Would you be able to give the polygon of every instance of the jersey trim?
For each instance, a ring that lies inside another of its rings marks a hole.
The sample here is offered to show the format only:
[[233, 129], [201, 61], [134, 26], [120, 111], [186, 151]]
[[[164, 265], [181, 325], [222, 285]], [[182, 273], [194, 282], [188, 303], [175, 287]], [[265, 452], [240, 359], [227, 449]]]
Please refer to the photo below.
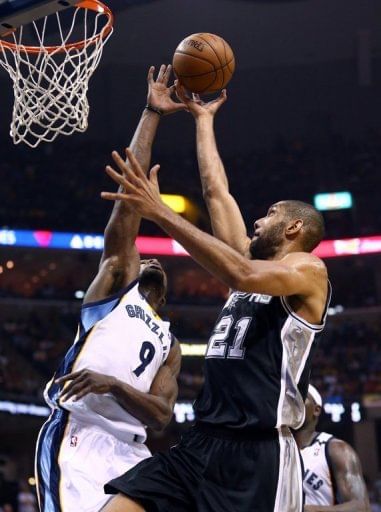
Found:
[[331, 300], [332, 292], [332, 287], [330, 282], [328, 279], [327, 284], [328, 282], [327, 296], [325, 305], [322, 316], [322, 320], [320, 324], [314, 324], [310, 323], [295, 313], [292, 309], [290, 305], [289, 305], [285, 296], [280, 296], [280, 301], [282, 305], [288, 314], [292, 316], [298, 321], [302, 323], [305, 326], [314, 331], [319, 332], [323, 330], [325, 325], [329, 305]]
[[338, 504], [337, 497], [337, 486], [336, 481], [334, 475], [332, 460], [331, 456], [329, 452], [329, 445], [331, 441], [335, 439], [332, 435], [325, 443], [325, 455], [332, 485], [332, 494], [333, 492], [332, 501], [333, 505], [334, 505]]
[[279, 465], [278, 480], [274, 508], [274, 512], [302, 512], [303, 508], [304, 495], [303, 490], [303, 467], [301, 463], [300, 453], [297, 448], [296, 443], [288, 428], [286, 432], [278, 428], [279, 458]]
[[100, 305], [116, 299], [120, 298], [135, 286], [139, 281], [138, 277], [130, 283], [125, 287], [124, 287], [114, 294], [106, 297], [102, 299], [95, 301], [89, 302], [82, 304], [81, 308], [83, 309], [94, 306]]
[[41, 512], [59, 512], [62, 510], [60, 500], [60, 486], [61, 474], [57, 459], [67, 425], [68, 423], [69, 413], [61, 409], [57, 409], [44, 424], [39, 434], [37, 442], [36, 460], [35, 465], [38, 484], [38, 499]]
[[310, 323], [295, 313], [287, 302], [285, 297], [281, 296], [280, 301], [286, 312], [296, 320], [301, 323], [306, 327], [313, 331], [318, 332], [322, 331], [324, 327], [324, 324], [314, 324]]
[[96, 328], [96, 324], [91, 329], [82, 336], [69, 348], [53, 377], [46, 387], [46, 393], [52, 403], [59, 407], [61, 407], [59, 400], [61, 389], [60, 385], [55, 380], [75, 370], [75, 364], [90, 338]]
[[284, 404], [286, 384], [287, 366], [287, 356], [286, 351], [284, 348], [283, 340], [284, 338], [284, 333], [287, 329], [290, 322], [290, 317], [288, 317], [285, 322], [282, 328], [281, 333], [280, 340], [282, 351], [281, 374], [281, 378], [279, 398], [277, 409], [277, 419], [276, 428], [279, 428], [281, 426], [283, 406]]
[[296, 384], [298, 385], [300, 381], [300, 379], [302, 375], [306, 365], [306, 363], [310, 355], [312, 346], [315, 339], [315, 333], [311, 332], [307, 347], [304, 354], [299, 368], [295, 378]]
[[308, 444], [302, 448], [300, 449], [302, 450], [308, 447], [311, 447], [317, 440], [320, 434], [321, 433], [317, 433], [312, 439], [309, 444]]

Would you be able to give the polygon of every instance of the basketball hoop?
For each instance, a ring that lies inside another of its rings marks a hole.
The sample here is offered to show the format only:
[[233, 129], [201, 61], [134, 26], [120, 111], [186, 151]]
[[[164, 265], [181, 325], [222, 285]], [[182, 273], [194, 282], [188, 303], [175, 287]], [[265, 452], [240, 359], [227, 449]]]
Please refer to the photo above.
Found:
[[[113, 14], [109, 8], [97, 0], [83, 0], [74, 5], [74, 13], [68, 27], [64, 28], [64, 15], [61, 11], [31, 22], [31, 35], [23, 25], [0, 38], [0, 64], [9, 74], [13, 82], [14, 94], [14, 103], [10, 133], [15, 144], [22, 142], [34, 148], [41, 142], [51, 142], [60, 134], [69, 135], [75, 132], [84, 132], [88, 125], [89, 106], [87, 96], [89, 80], [97, 67], [102, 56], [103, 48], [113, 31]], [[26, 37], [34, 38], [35, 45], [25, 44]], [[58, 37], [58, 44], [48, 44], [52, 37]]]

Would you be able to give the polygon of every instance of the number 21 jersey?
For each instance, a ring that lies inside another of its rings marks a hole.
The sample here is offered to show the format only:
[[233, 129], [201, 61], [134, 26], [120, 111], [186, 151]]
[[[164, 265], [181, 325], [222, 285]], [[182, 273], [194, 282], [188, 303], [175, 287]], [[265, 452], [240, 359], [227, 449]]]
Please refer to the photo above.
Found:
[[310, 370], [311, 357], [316, 336], [323, 330], [331, 293], [330, 284], [326, 307], [320, 325], [309, 324], [292, 311], [285, 297], [273, 297], [268, 295], [233, 292], [223, 307], [208, 343], [204, 368], [205, 383], [195, 403], [196, 421], [232, 429], [263, 429], [286, 427], [299, 428], [304, 420], [304, 399], [307, 393]]

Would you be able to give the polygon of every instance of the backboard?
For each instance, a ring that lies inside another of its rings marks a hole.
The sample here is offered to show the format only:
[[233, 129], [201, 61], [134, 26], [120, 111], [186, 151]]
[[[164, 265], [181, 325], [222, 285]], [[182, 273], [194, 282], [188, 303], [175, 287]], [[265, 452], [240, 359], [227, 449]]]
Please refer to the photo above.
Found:
[[77, 4], [79, 0], [0, 0], [0, 37], [21, 26], [30, 23], [31, 21], [39, 19]]

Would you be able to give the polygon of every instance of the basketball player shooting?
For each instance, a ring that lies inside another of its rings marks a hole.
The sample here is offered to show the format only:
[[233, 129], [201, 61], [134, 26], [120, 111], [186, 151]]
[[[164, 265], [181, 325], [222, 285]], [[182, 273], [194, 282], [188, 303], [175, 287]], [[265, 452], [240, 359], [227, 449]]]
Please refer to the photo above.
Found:
[[305, 421], [301, 429], [293, 433], [303, 458], [304, 472], [303, 486], [305, 494], [305, 512], [370, 512], [370, 506], [361, 466], [358, 456], [351, 446], [327, 433], [315, 431], [322, 411], [323, 400], [320, 394], [314, 386], [310, 385], [305, 403], [306, 412]]
[[[157, 310], [164, 304], [167, 288], [167, 278], [158, 260], [140, 261], [135, 242], [141, 219], [140, 215], [124, 202], [116, 201], [105, 231], [105, 245], [98, 272], [84, 298], [77, 336], [45, 391], [45, 398], [52, 410], [51, 416], [41, 429], [37, 443], [36, 460], [36, 473], [40, 512], [98, 512], [109, 498], [104, 494], [103, 485], [111, 478], [120, 474], [151, 454], [144, 443], [146, 439], [146, 426], [161, 430], [170, 422], [177, 394], [177, 378], [180, 367], [180, 347], [169, 331], [169, 324], [158, 317]], [[148, 72], [148, 104], [143, 112], [131, 144], [131, 153], [140, 163], [142, 173], [148, 169], [151, 156], [151, 149], [161, 115], [182, 110], [184, 106], [170, 99], [174, 89], [167, 86], [171, 68], [162, 65], [155, 82], [153, 67]], [[116, 165], [121, 166], [124, 160], [114, 152], [113, 158]]]
[[196, 119], [197, 151], [204, 194], [210, 213], [214, 236], [204, 233], [168, 208], [161, 200], [158, 183], [158, 167], [153, 168], [148, 179], [137, 161], [129, 150], [129, 166], [120, 160], [119, 173], [108, 166], [107, 174], [124, 188], [124, 193], [101, 193], [104, 199], [125, 201], [142, 216], [153, 221], [184, 247], [196, 261], [233, 290], [217, 319], [207, 347], [204, 371], [205, 383], [195, 404], [196, 424], [168, 454], [156, 454], [106, 486], [106, 492], [120, 493], [105, 506], [104, 512], [179, 511], [223, 512], [301, 512], [303, 508], [302, 471], [298, 450], [290, 429], [300, 428], [304, 421], [304, 402], [307, 392], [314, 341], [324, 327], [330, 292], [326, 268], [322, 261], [311, 253], [323, 237], [324, 228], [322, 216], [310, 205], [297, 201], [282, 201], [272, 205], [265, 216], [254, 223], [254, 237], [249, 238], [238, 206], [229, 192], [227, 177], [217, 149], [213, 128], [214, 115], [227, 97], [224, 91], [218, 99], [207, 104], [191, 100], [179, 89], [179, 97]]

